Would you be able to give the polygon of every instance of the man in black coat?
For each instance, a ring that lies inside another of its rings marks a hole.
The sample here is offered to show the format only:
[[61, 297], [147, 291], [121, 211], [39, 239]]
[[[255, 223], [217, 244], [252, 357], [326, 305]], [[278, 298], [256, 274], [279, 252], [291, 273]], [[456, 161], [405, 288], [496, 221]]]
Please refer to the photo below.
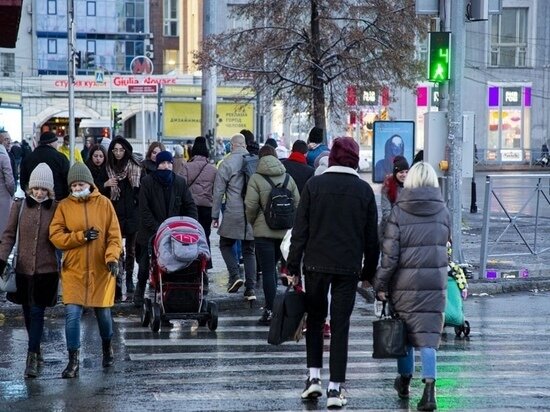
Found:
[[304, 186], [295, 219], [287, 265], [289, 273], [293, 275], [294, 283], [299, 283], [302, 260], [305, 274], [307, 325], [306, 339], [307, 363], [309, 374], [305, 389], [301, 396], [303, 400], [316, 399], [322, 395], [321, 378], [321, 369], [323, 365], [323, 330], [328, 308], [327, 294], [330, 287], [331, 301], [330, 381], [327, 390], [327, 407], [340, 408], [348, 403], [341, 393], [341, 384], [345, 382], [346, 374], [350, 318], [354, 305], [358, 280], [371, 280], [376, 272], [379, 255], [377, 228], [377, 207], [372, 187], [360, 178], [356, 171], [359, 160], [359, 145], [351, 138], [339, 138], [334, 141], [329, 157], [329, 168], [321, 175], [312, 177]]
[[22, 161], [20, 171], [20, 186], [25, 192], [28, 188], [28, 185], [31, 173], [38, 164], [43, 162], [47, 164], [53, 172], [54, 184], [55, 199], [59, 201], [63, 199], [69, 195], [69, 189], [67, 180], [70, 164], [67, 158], [61, 153], [57, 151], [57, 144], [58, 140], [56, 135], [51, 132], [45, 132], [41, 134], [38, 147], [32, 152], [27, 154]]
[[297, 185], [300, 194], [306, 183], [314, 174], [315, 169], [307, 164], [306, 155], [308, 148], [307, 143], [302, 140], [296, 140], [293, 145], [291, 153], [288, 158], [282, 161], [282, 162], [285, 167], [287, 172], [294, 180]]
[[198, 212], [191, 193], [184, 179], [172, 172], [173, 160], [171, 153], [167, 151], [160, 151], [156, 157], [157, 170], [143, 177], [139, 193], [139, 225], [136, 252], [139, 260], [138, 283], [134, 295], [134, 305], [139, 308], [143, 303], [144, 292], [148, 276], [149, 266], [148, 246], [150, 241], [164, 220], [176, 216], [185, 216], [198, 219]]

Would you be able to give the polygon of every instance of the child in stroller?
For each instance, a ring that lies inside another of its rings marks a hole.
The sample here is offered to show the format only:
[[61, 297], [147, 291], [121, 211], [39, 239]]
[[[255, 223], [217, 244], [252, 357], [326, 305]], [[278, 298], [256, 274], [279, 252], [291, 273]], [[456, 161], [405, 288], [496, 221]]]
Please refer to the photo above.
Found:
[[191, 217], [176, 216], [165, 220], [160, 226], [152, 240], [152, 248], [149, 249], [150, 255], [149, 283], [142, 310], [141, 321], [142, 327], [150, 326], [153, 332], [159, 332], [161, 320], [182, 319], [193, 319], [198, 320], [200, 326], [208, 325], [209, 329], [213, 331], [217, 328], [218, 318], [217, 304], [204, 298], [207, 293], [208, 281], [206, 270], [207, 263], [210, 258], [210, 252], [204, 231], [200, 223]]

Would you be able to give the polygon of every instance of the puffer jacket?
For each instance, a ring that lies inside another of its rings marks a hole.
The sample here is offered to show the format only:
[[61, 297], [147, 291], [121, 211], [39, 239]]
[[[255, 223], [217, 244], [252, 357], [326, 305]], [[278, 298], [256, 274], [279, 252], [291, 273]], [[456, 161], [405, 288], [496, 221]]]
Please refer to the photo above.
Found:
[[[77, 199], [71, 195], [60, 202], [50, 225], [50, 239], [55, 247], [64, 251], [64, 255], [61, 272], [64, 304], [75, 304], [90, 307], [111, 307], [114, 303], [115, 286], [116, 280], [108, 270], [107, 263], [112, 262], [117, 262], [120, 257], [122, 249], [122, 242], [119, 224], [114, 208], [110, 200], [104, 196], [93, 185], [93, 192], [85, 199]], [[86, 241], [84, 237], [85, 231], [92, 227], [100, 232], [98, 239]]]
[[222, 220], [218, 230], [218, 235], [231, 239], [250, 240], [254, 239], [251, 225], [246, 219], [243, 199], [241, 194], [245, 179], [244, 175], [241, 171], [244, 155], [248, 155], [248, 151], [244, 147], [233, 148], [233, 151], [220, 162], [214, 185], [214, 189], [212, 211], [212, 219], [219, 219], [224, 196], [225, 194], [225, 207]]
[[444, 320], [443, 315], [446, 301], [447, 269], [448, 262], [446, 245], [450, 238], [451, 230], [449, 213], [445, 205], [439, 188], [423, 187], [412, 189], [403, 189], [389, 216], [382, 245], [382, 255], [381, 264], [376, 273], [373, 285], [376, 292], [383, 291], [389, 294], [394, 309], [406, 323], [409, 342], [413, 347], [429, 347], [438, 348]]
[[[245, 200], [246, 215], [248, 220], [252, 226], [255, 238], [260, 237], [279, 239], [283, 239], [287, 231], [286, 229], [278, 230], [270, 229], [266, 222], [263, 211], [267, 204], [272, 187], [269, 183], [263, 176], [268, 176], [275, 185], [282, 185], [287, 175], [286, 170], [280, 160], [273, 156], [264, 156], [259, 161], [256, 172], [251, 177], [247, 189]], [[293, 195], [294, 205], [297, 210], [300, 196], [297, 186], [290, 174], [287, 187]]]
[[207, 158], [203, 156], [195, 156], [188, 162], [183, 164], [182, 168], [178, 174], [183, 177], [186, 181], [189, 189], [197, 206], [212, 207], [213, 199], [213, 187], [217, 172], [217, 170], [215, 166], [209, 163]]

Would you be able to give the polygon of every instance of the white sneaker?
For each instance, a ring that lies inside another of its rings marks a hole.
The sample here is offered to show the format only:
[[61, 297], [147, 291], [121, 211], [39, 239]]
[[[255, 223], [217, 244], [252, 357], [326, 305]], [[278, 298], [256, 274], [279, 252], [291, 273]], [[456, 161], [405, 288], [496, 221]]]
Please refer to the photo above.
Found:
[[327, 408], [340, 408], [346, 405], [347, 403], [347, 399], [341, 394], [341, 390], [337, 390], [333, 389], [331, 390], [327, 390]]
[[322, 396], [322, 392], [321, 381], [317, 377], [312, 379], [306, 379], [306, 386], [304, 390], [301, 395], [302, 400], [315, 400]]

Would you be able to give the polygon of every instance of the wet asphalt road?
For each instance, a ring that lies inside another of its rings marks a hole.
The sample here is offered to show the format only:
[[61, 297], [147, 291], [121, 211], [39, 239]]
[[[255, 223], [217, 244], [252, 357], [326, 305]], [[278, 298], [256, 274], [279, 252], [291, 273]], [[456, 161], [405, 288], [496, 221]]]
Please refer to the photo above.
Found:
[[[137, 316], [115, 316], [115, 367], [102, 369], [100, 342], [93, 313], [84, 315], [80, 378], [70, 380], [61, 379], [60, 374], [66, 363], [63, 318], [49, 318], [42, 346], [46, 361], [39, 378], [32, 380], [23, 379], [26, 337], [21, 318], [9, 317], [0, 327], [0, 411], [138, 411], [323, 410], [326, 404], [325, 396], [316, 403], [302, 403], [299, 398], [306, 375], [304, 343], [286, 343], [275, 348], [266, 343], [267, 329], [256, 324], [261, 308], [244, 308], [220, 313], [219, 327], [215, 333], [190, 321], [175, 321], [175, 326], [155, 334], [140, 325]], [[550, 338], [550, 292], [476, 296], [465, 302], [465, 313], [472, 327], [470, 339], [456, 339], [452, 328], [447, 328], [447, 334], [438, 353], [438, 410], [550, 410]], [[358, 298], [351, 328], [347, 388], [348, 410], [414, 410], [422, 392], [420, 378], [413, 381], [411, 403], [400, 402], [391, 386], [397, 370], [393, 361], [372, 360], [371, 339], [372, 306]], [[325, 388], [328, 374], [325, 368], [322, 375]]]

